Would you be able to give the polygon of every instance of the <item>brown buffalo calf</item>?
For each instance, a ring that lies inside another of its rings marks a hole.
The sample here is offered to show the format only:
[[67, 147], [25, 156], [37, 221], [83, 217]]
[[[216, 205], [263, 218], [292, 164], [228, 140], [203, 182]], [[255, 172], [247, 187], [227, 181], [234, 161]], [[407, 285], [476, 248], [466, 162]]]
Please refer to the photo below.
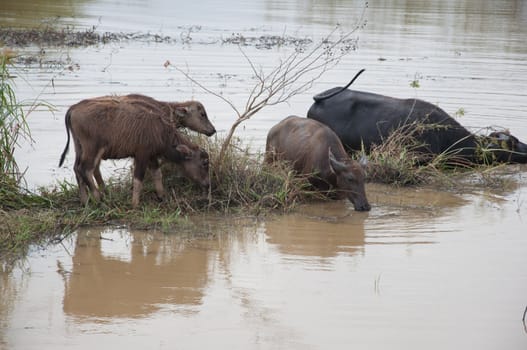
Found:
[[266, 162], [272, 162], [278, 160], [283, 160], [291, 162], [294, 169], [297, 173], [310, 176], [309, 180], [314, 187], [322, 191], [336, 190], [338, 198], [348, 198], [353, 204], [356, 211], [369, 211], [371, 207], [367, 199], [365, 191], [365, 176], [363, 165], [356, 161], [350, 159], [336, 134], [328, 127], [314, 120], [295, 116], [289, 116], [273, 127], [268, 133], [266, 147]]
[[[199, 101], [169, 102], [159, 101], [149, 96], [138, 94], [131, 94], [120, 96], [103, 96], [84, 100], [79, 103], [101, 102], [112, 103], [118, 102], [123, 105], [127, 104], [128, 111], [135, 111], [140, 114], [143, 110], [147, 110], [158, 115], [169, 123], [171, 123], [176, 127], [185, 127], [196, 132], [211, 136], [216, 132], [215, 128], [210, 121], [203, 105]], [[101, 104], [102, 108], [104, 108], [104, 104]]]
[[214, 127], [208, 118], [207, 114], [203, 105], [199, 101], [169, 102], [159, 101], [147, 96], [139, 94], [128, 94], [119, 98], [124, 102], [144, 108], [150, 108], [159, 110], [162, 115], [169, 118], [174, 122], [176, 127], [185, 127], [191, 130], [204, 134], [211, 137], [216, 131]]
[[185, 176], [204, 187], [210, 186], [208, 154], [181, 134], [174, 125], [154, 109], [140, 107], [114, 99], [88, 99], [80, 102], [70, 107], [65, 116], [67, 143], [60, 160], [59, 167], [63, 164], [70, 143], [70, 131], [75, 147], [76, 155], [74, 169], [79, 188], [81, 202], [86, 203], [88, 199], [88, 189], [96, 200], [100, 199], [104, 184], [99, 168], [101, 160], [134, 157], [134, 177], [132, 203], [135, 208], [138, 204], [143, 180], [148, 167], [152, 170], [157, 194], [161, 199], [164, 194], [159, 160], [163, 158], [179, 164]]

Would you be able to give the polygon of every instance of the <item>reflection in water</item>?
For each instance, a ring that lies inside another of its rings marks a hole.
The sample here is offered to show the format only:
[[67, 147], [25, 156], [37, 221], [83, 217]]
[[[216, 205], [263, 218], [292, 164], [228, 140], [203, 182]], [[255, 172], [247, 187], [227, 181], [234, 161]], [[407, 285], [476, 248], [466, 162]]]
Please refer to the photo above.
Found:
[[[207, 281], [207, 255], [202, 251], [187, 248], [184, 243], [173, 237], [155, 233], [147, 234], [143, 232], [111, 231], [102, 232], [102, 240], [97, 231], [87, 230], [78, 233], [73, 258], [73, 269], [67, 278], [64, 299], [64, 311], [67, 315], [82, 317], [143, 317], [158, 310], [160, 304], [196, 305], [200, 303], [203, 295], [203, 289]], [[104, 243], [108, 243], [106, 249], [103, 249]]]
[[[452, 209], [467, 202], [457, 196], [440, 192], [408, 189], [394, 190], [389, 194], [384, 192], [389, 187], [369, 184], [368, 191], [382, 209], [374, 208], [372, 214], [354, 212], [347, 201], [335, 201], [305, 205], [298, 209], [297, 214], [281, 216], [266, 221], [260, 225], [244, 221], [228, 223], [222, 222], [222, 218], [210, 218], [201, 223], [200, 230], [211, 230], [218, 240], [189, 243], [170, 235], [121, 230], [82, 230], [77, 235], [71, 263], [72, 268], [65, 276], [65, 288], [63, 308], [65, 314], [79, 318], [144, 318], [166, 307], [189, 310], [202, 303], [210, 277], [210, 270], [221, 271], [229, 276], [239, 268], [240, 258], [248, 259], [245, 264], [254, 264], [255, 247], [266, 247], [287, 260], [303, 261], [316, 269], [324, 269], [334, 265], [336, 257], [363, 255], [367, 244], [413, 244], [432, 243], [438, 238], [433, 235], [446, 228], [434, 229], [434, 221], [442, 211]], [[252, 296], [243, 291], [244, 304], [252, 305]], [[409, 202], [413, 202], [414, 208], [405, 206]], [[255, 275], [244, 282], [251, 281]]]
[[440, 349], [461, 347], [482, 349], [519, 348], [524, 336], [519, 317], [524, 308], [527, 276], [522, 268], [527, 262], [525, 253], [526, 237], [521, 228], [521, 216], [525, 213], [524, 182], [515, 192], [494, 194], [495, 199], [482, 195], [461, 196], [422, 189], [402, 189], [368, 184], [367, 190], [374, 205], [369, 213], [356, 213], [347, 201], [318, 202], [300, 207], [296, 213], [260, 220], [240, 218], [227, 223], [224, 217], [199, 217], [196, 230], [210, 234], [210, 239], [183, 239], [177, 233], [166, 235], [154, 232], [84, 229], [63, 244], [29, 255], [26, 270], [2, 275], [0, 290], [0, 349], [91, 349], [96, 344], [130, 349], [163, 348], [169, 344], [198, 349], [216, 347], [234, 349], [282, 348], [293, 349], [319, 348], [348, 349], [351, 343], [363, 348]]
[[346, 201], [339, 201], [318, 208], [318, 213], [309, 213], [310, 209], [314, 211], [312, 207], [308, 206], [299, 210], [304, 215], [287, 215], [265, 223], [265, 232], [268, 237], [268, 243], [275, 244], [282, 254], [298, 255], [311, 258], [316, 257], [325, 258], [334, 257], [343, 252], [354, 254], [363, 250], [365, 239], [364, 222], [368, 217], [368, 213], [351, 213]]
[[16, 299], [17, 294], [20, 292], [17, 287], [19, 284], [10, 274], [6, 269], [6, 268], [0, 261], [0, 349], [7, 348], [7, 343], [5, 337], [6, 330], [9, 328], [10, 315], [14, 307]]
[[458, 210], [469, 203], [466, 199], [461, 196], [448, 192], [427, 188], [397, 188], [379, 184], [370, 184], [369, 189], [369, 198], [376, 204], [377, 210], [376, 215], [370, 218], [366, 224], [367, 235], [366, 240], [368, 245], [380, 244], [385, 245], [389, 244], [404, 245], [409, 249], [416, 245], [436, 243], [440, 233], [456, 231], [455, 223], [444, 219], [454, 211]]
[[452, 193], [423, 188], [399, 188], [378, 184], [367, 184], [367, 194], [374, 206], [372, 213], [358, 213], [353, 211], [348, 202], [344, 201], [327, 202], [322, 205], [306, 205], [297, 210], [298, 214], [284, 216], [265, 222], [265, 231], [268, 243], [275, 244], [281, 253], [307, 257], [331, 258], [343, 253], [355, 254], [365, 252], [365, 244], [402, 244], [410, 246], [417, 244], [428, 244], [436, 242], [438, 233], [456, 230], [447, 222], [440, 222], [443, 216], [466, 205], [468, 201], [463, 197]]

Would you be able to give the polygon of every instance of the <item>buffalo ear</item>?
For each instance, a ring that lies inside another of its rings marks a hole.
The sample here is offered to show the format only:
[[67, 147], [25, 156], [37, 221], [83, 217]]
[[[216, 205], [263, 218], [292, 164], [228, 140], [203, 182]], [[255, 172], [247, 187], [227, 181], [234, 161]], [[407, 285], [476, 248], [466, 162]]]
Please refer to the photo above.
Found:
[[189, 107], [179, 106], [175, 108], [175, 112], [176, 116], [181, 117], [185, 117], [189, 114], [190, 110], [190, 108]]
[[343, 172], [346, 168], [346, 165], [343, 163], [335, 159], [335, 158], [331, 150], [331, 149], [328, 150], [329, 162], [331, 170], [335, 173], [339, 173]]
[[191, 158], [192, 156], [192, 150], [187, 146], [183, 144], [179, 144], [176, 148], [177, 151], [186, 159]]

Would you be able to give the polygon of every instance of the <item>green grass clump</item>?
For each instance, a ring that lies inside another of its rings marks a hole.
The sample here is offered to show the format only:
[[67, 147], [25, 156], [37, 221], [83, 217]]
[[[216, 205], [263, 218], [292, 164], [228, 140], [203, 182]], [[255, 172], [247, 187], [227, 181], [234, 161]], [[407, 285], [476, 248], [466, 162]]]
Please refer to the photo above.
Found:
[[3, 199], [8, 199], [7, 196], [16, 195], [19, 183], [22, 177], [14, 156], [14, 151], [20, 137], [30, 138], [29, 128], [26, 120], [26, 116], [23, 109], [25, 105], [17, 100], [13, 87], [13, 81], [14, 77], [9, 73], [9, 66], [16, 55], [12, 50], [3, 49], [0, 53], [0, 181]]

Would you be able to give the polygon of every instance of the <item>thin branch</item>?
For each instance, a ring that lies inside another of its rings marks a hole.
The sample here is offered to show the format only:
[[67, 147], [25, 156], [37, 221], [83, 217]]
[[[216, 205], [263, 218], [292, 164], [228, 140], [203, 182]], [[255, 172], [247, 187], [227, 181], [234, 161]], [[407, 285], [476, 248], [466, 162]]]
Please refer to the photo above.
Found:
[[258, 79], [262, 82], [264, 82], [264, 79], [260, 76], [261, 72], [259, 73], [251, 59], [250, 59], [240, 45], [238, 45], [238, 48], [250, 66], [253, 72]]
[[175, 69], [182, 74], [190, 81], [194, 84], [201, 88], [203, 90], [219, 98], [225, 102], [235, 111], [238, 116], [241, 116], [241, 114], [236, 107], [231, 101], [220, 94], [208, 88], [195, 79], [189, 74], [187, 72], [176, 66], [175, 65]]
[[[249, 110], [261, 94], [263, 93], [265, 85], [266, 78], [264, 75], [262, 69], [259, 73], [252, 61], [241, 47], [242, 46], [238, 46], [238, 48], [246, 60], [249, 64], [254, 74], [258, 81], [252, 89], [250, 93], [245, 106], [245, 110]], [[255, 93], [258, 89], [259, 87], [259, 92]]]
[[232, 101], [220, 94], [206, 87], [193, 78], [189, 73], [177, 67], [176, 70], [181, 73], [188, 79], [202, 89], [226, 102], [236, 113], [238, 117], [232, 125], [223, 144], [220, 152], [219, 161], [221, 161], [236, 129], [241, 123], [247, 120], [267, 106], [275, 105], [286, 102], [293, 97], [306, 91], [325, 73], [337, 65], [341, 60], [354, 49], [350, 38], [360, 28], [359, 24], [364, 23], [366, 5], [355, 27], [351, 31], [342, 33], [339, 24], [310, 48], [303, 46], [296, 47], [294, 51], [278, 61], [277, 65], [266, 74], [262, 67], [258, 67], [242, 48], [238, 46], [239, 50], [250, 67], [255, 79], [255, 85], [251, 88], [245, 104], [245, 108], [242, 112], [238, 110]]

